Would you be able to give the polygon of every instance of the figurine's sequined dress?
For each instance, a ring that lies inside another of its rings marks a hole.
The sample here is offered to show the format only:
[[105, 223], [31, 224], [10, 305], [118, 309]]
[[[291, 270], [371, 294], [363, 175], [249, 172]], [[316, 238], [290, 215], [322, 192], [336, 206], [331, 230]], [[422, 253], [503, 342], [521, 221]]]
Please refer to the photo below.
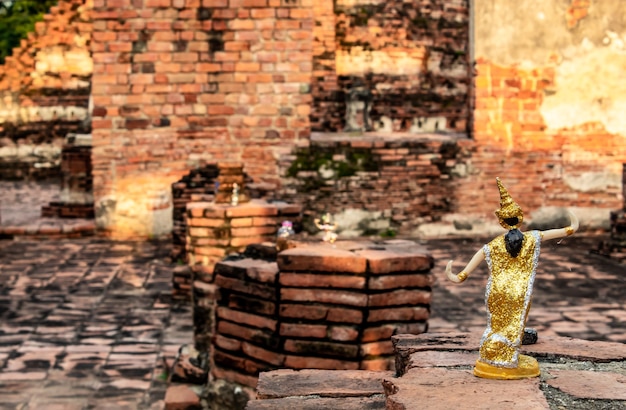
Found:
[[481, 341], [480, 352], [480, 361], [496, 366], [508, 368], [518, 368], [518, 352], [531, 300], [532, 291], [540, 249], [541, 235], [539, 231], [531, 231], [523, 234], [524, 238], [521, 250], [517, 257], [513, 258], [507, 253], [503, 234], [485, 245], [483, 249], [490, 273], [486, 291], [486, 305], [488, 313], [488, 324]]

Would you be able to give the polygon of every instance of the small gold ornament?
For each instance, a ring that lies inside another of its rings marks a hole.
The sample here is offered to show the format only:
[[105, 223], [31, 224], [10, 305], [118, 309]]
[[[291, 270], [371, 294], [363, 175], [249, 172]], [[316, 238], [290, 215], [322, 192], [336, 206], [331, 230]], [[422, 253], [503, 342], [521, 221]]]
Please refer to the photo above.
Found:
[[335, 242], [338, 236], [334, 231], [337, 229], [337, 225], [332, 220], [330, 213], [325, 213], [320, 220], [320, 218], [314, 219], [314, 223], [317, 228], [324, 232], [322, 240], [331, 244]]

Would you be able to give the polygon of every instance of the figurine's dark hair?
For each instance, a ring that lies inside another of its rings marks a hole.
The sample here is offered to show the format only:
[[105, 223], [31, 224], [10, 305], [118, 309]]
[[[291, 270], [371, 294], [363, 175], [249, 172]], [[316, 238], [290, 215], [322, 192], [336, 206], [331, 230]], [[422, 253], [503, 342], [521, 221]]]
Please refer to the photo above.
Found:
[[524, 238], [524, 237], [521, 231], [517, 229], [512, 229], [506, 234], [504, 239], [507, 252], [514, 258], [518, 256], [521, 250]]

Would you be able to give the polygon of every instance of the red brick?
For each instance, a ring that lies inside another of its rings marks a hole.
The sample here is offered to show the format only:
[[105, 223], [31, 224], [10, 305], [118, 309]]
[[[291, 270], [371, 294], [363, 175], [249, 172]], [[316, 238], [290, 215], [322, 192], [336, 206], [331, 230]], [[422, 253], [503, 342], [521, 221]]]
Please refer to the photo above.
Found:
[[226, 226], [226, 222], [224, 219], [194, 218], [187, 218], [187, 225], [193, 227], [221, 227]]
[[272, 216], [277, 215], [277, 211], [276, 207], [271, 206], [257, 202], [251, 201], [250, 202], [226, 209], [226, 215], [231, 218], [240, 217], [268, 216]]
[[277, 226], [262, 227], [264, 226], [258, 226], [256, 227], [249, 227], [235, 228], [231, 228], [230, 232], [233, 237], [249, 237], [253, 236], [255, 237], [259, 237], [276, 234], [277, 230]]
[[434, 279], [431, 274], [421, 273], [412, 273], [414, 274], [394, 275], [375, 276], [369, 278], [368, 283], [369, 289], [378, 290], [383, 290], [403, 288], [412, 288], [416, 287], [421, 288], [428, 288], [434, 284]]
[[370, 309], [367, 318], [368, 322], [399, 321], [423, 321], [429, 319], [429, 310], [425, 307], [393, 307], [395, 308]]
[[222, 276], [217, 276], [214, 283], [223, 288], [232, 290], [251, 296], [255, 296], [262, 299], [272, 301], [276, 300], [275, 290], [273, 286], [267, 286], [260, 284], [229, 278]]
[[314, 302], [336, 304], [356, 306], [366, 306], [368, 297], [364, 294], [342, 290], [340, 291], [335, 290], [295, 288], [282, 288], [280, 291], [281, 299], [286, 301]]
[[393, 346], [391, 340], [385, 340], [377, 342], [369, 343], [364, 343], [360, 345], [360, 355], [368, 357], [369, 356], [389, 356], [393, 355], [394, 351]]
[[[214, 378], [225, 380], [236, 383], [253, 388], [255, 388], [257, 384], [258, 377], [250, 375], [243, 374], [232, 370], [224, 369], [218, 366], [216, 366], [211, 368], [211, 374]], [[252, 397], [253, 393], [248, 394]]]
[[194, 249], [200, 247], [204, 247], [208, 246], [215, 247], [221, 247], [226, 248], [230, 243], [230, 239], [226, 238], [227, 239], [220, 239], [205, 237], [187, 237], [186, 241], [187, 243], [188, 249]]
[[362, 342], [371, 342], [390, 339], [392, 335], [399, 334], [410, 334], [417, 335], [425, 332], [427, 327], [426, 323], [412, 322], [414, 323], [404, 323], [388, 324], [376, 327], [371, 327], [367, 328], [363, 331]]
[[326, 318], [328, 311], [327, 307], [311, 305], [287, 304], [281, 304], [279, 313], [280, 317], [295, 318], [313, 320], [320, 320]]
[[235, 64], [235, 70], [241, 72], [257, 72], [261, 69], [259, 63], [249, 62], [240, 62]]
[[171, 385], [167, 388], [164, 401], [165, 401], [165, 410], [185, 410], [193, 408], [200, 408], [200, 398], [189, 386], [181, 384], [182, 385]]
[[363, 315], [362, 311], [353, 309], [343, 308], [331, 308], [328, 310], [327, 321], [331, 322], [344, 323], [351, 323], [358, 324], [363, 321]]
[[220, 334], [214, 335], [214, 341], [215, 345], [222, 349], [232, 351], [241, 351], [242, 342], [236, 339], [226, 337]]
[[230, 220], [230, 223], [231, 227], [248, 227], [253, 225], [253, 218], [234, 218]]
[[369, 271], [373, 273], [379, 274], [395, 272], [405, 272], [426, 271], [431, 269], [433, 265], [433, 258], [422, 248], [417, 245], [411, 248], [402, 246], [403, 247], [382, 246], [383, 250], [366, 249], [356, 252], [360, 255], [368, 259], [369, 267]]
[[304, 338], [327, 338], [327, 326], [323, 325], [311, 324], [283, 323], [281, 323], [280, 328], [280, 335], [282, 336]]
[[279, 279], [280, 284], [286, 287], [327, 288], [346, 288], [363, 289], [365, 285], [365, 278], [361, 276], [335, 275], [329, 274], [317, 274], [297, 273], [281, 272]]
[[549, 374], [554, 377], [547, 380], [548, 384], [560, 390], [565, 393], [578, 398], [587, 399], [622, 400], [626, 400], [626, 380], [625, 376], [617, 373], [605, 371], [565, 370], [555, 370], [549, 369]]
[[282, 367], [284, 363], [285, 359], [285, 354], [278, 354], [272, 351], [267, 350], [246, 342], [243, 342], [242, 346], [244, 353], [251, 357], [264, 362], [271, 364], [275, 366]]
[[242, 326], [226, 321], [219, 321], [217, 325], [217, 334], [223, 334], [235, 337], [239, 339], [250, 341], [267, 346], [272, 345], [272, 333], [259, 329]]
[[281, 252], [277, 257], [278, 268], [284, 271], [313, 271], [336, 272], [359, 273], [365, 273], [367, 266], [367, 260], [351, 252], [332, 248], [326, 245], [319, 245], [291, 249]]
[[287, 355], [285, 361], [285, 366], [294, 369], [318, 369], [341, 370], [357, 370], [359, 367], [359, 363], [350, 361], [334, 359], [329, 359], [317, 357], [306, 357]]
[[417, 305], [421, 304], [425, 305], [429, 305], [431, 301], [431, 292], [424, 290], [396, 290], [394, 291], [369, 295], [368, 305], [372, 307], [392, 306], [403, 305]]
[[[362, 396], [383, 395], [384, 391], [381, 382], [384, 377], [393, 377], [393, 372], [384, 372], [384, 373], [364, 371], [334, 370], [329, 371], [309, 369], [300, 370], [286, 369], [281, 369], [260, 374], [257, 390], [259, 398], [265, 399], [285, 397], [297, 397], [302, 402], [302, 397], [306, 397], [307, 405], [311, 400], [311, 396], [317, 395], [321, 396], [343, 398], [351, 396]], [[337, 408], [340, 406], [320, 406], [315, 408]], [[366, 408], [378, 408], [376, 407], [363, 407], [356, 407], [360, 410]], [[275, 409], [280, 407], [271, 407]]]
[[359, 335], [359, 331], [351, 326], [331, 326], [329, 330], [330, 330], [329, 335], [330, 340], [343, 341], [354, 341], [358, 339]]
[[250, 313], [235, 310], [223, 307], [218, 307], [217, 312], [217, 320], [225, 319], [235, 323], [242, 324], [263, 329], [276, 330], [276, 320]]
[[462, 369], [427, 368], [425, 369], [411, 369], [403, 377], [395, 378], [385, 378], [383, 382], [387, 397], [386, 403], [388, 408], [399, 409], [410, 409], [415, 407], [415, 403], [419, 403], [421, 408], [479, 408], [488, 402], [490, 408], [496, 408], [503, 407], [512, 408], [512, 397], [524, 397], [524, 404], [514, 406], [518, 408], [549, 409], [549, 406], [539, 386], [539, 378], [520, 380], [510, 383], [504, 383], [500, 380], [481, 379], [474, 376], [471, 370]]

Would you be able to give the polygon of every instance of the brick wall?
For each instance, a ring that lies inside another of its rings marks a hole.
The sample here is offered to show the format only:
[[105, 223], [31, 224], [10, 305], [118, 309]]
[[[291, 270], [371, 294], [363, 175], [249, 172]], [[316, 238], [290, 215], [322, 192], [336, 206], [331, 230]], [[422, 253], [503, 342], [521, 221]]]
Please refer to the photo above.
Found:
[[[357, 173], [309, 187], [310, 175], [296, 181], [286, 173], [309, 142], [309, 129], [337, 131], [346, 126], [346, 92], [358, 83], [372, 92], [371, 114], [382, 131], [466, 130], [468, 122], [468, 1], [407, 2], [368, 0], [315, 1], [259, 0], [63, 0], [7, 63], [0, 77], [5, 118], [32, 111], [15, 107], [34, 107], [39, 131], [22, 134], [40, 137], [80, 126], [92, 88], [94, 141], [93, 179], [99, 227], [112, 233], [145, 235], [171, 231], [171, 184], [192, 169], [224, 159], [242, 161], [254, 182], [284, 183], [283, 195], [301, 200], [306, 209], [340, 211], [351, 206], [386, 215], [394, 226], [409, 227], [446, 217], [448, 213], [481, 215], [491, 220], [499, 198], [485, 194], [496, 176], [502, 177], [528, 212], [570, 206], [608, 218], [608, 210], [621, 207], [621, 164], [626, 162], [626, 122], [620, 112], [626, 90], [616, 69], [624, 60], [619, 43], [626, 29], [611, 0], [598, 0], [593, 8], [584, 2], [572, 1], [569, 7], [547, 7], [538, 19], [514, 0], [505, 1], [514, 12], [475, 3], [475, 71], [471, 129], [474, 142], [463, 143], [461, 158], [447, 156], [434, 144], [429, 159], [400, 145], [367, 148], [368, 135], [350, 142], [357, 154], [377, 149], [394, 151], [373, 153], [371, 169], [352, 169]], [[62, 107], [63, 127], [51, 119], [52, 107]], [[344, 149], [339, 143], [336, 162], [346, 162]], [[447, 179], [437, 188], [435, 167]], [[528, 23], [541, 37], [525, 35]], [[603, 21], [610, 21], [614, 31], [607, 35]], [[49, 120], [42, 135], [39, 119]], [[357, 113], [365, 108], [355, 103], [352, 109]], [[400, 183], [408, 173], [415, 180]], [[442, 167], [439, 159], [454, 161]], [[93, 53], [93, 68], [86, 49]], [[389, 205], [386, 196], [398, 201]]]
[[487, 198], [491, 208], [487, 209], [483, 189], [492, 185], [496, 175], [507, 181], [518, 199], [530, 212], [544, 207], [574, 207], [606, 210], [619, 208], [621, 204], [621, 166], [626, 160], [626, 147], [624, 136], [609, 132], [602, 123], [588, 123], [556, 130], [549, 128], [541, 109], [546, 95], [556, 88], [554, 67], [547, 66], [541, 69], [524, 70], [516, 67], [505, 67], [479, 59], [477, 66], [474, 118], [474, 131], [475, 149], [470, 163], [475, 173], [466, 180], [459, 181], [456, 189], [456, 208], [463, 213], [488, 210], [497, 207], [499, 197]]
[[[313, 21], [312, 0], [303, 0], [296, 3], [277, 0], [152, 0], [140, 1], [94, 0], [94, 39], [92, 48], [94, 61], [93, 95], [94, 105], [94, 182], [96, 201], [111, 204], [127, 201], [135, 204], [133, 212], [144, 212], [143, 200], [132, 192], [131, 185], [141, 183], [149, 191], [164, 193], [174, 181], [203, 160], [219, 161], [224, 159], [244, 161], [247, 172], [259, 181], [278, 182], [277, 157], [308, 136], [309, 125], [312, 31]], [[114, 207], [106, 204], [100, 207], [98, 222], [101, 227], [119, 232], [122, 224]], [[134, 226], [133, 231], [145, 232], [150, 227]]]
[[340, 226], [339, 232], [350, 230], [340, 219], [349, 219], [349, 213], [361, 215], [357, 231], [362, 234], [377, 234], [388, 228], [408, 234], [420, 224], [437, 221], [457, 208], [454, 198], [455, 179], [464, 172], [471, 157], [472, 142], [463, 136], [444, 136], [431, 134], [419, 136], [407, 134], [391, 136], [381, 133], [358, 138], [345, 134], [321, 134], [314, 133], [309, 147], [296, 150], [295, 155], [284, 157], [281, 163], [285, 183], [278, 196], [290, 201], [304, 204], [305, 226], [311, 227], [311, 221], [326, 212], [332, 213]]
[[313, 130], [322, 131], [338, 131], [346, 127], [345, 110], [351, 110], [351, 92], [362, 88], [371, 92], [371, 107], [372, 127], [389, 131], [409, 131], [418, 132], [442, 130], [466, 132], [468, 128], [469, 108], [468, 92], [469, 84], [468, 53], [469, 31], [468, 1], [451, 0], [425, 1], [327, 1], [320, 1], [316, 9], [316, 23], [313, 62], [315, 71], [313, 92], [314, 106], [311, 118]]

